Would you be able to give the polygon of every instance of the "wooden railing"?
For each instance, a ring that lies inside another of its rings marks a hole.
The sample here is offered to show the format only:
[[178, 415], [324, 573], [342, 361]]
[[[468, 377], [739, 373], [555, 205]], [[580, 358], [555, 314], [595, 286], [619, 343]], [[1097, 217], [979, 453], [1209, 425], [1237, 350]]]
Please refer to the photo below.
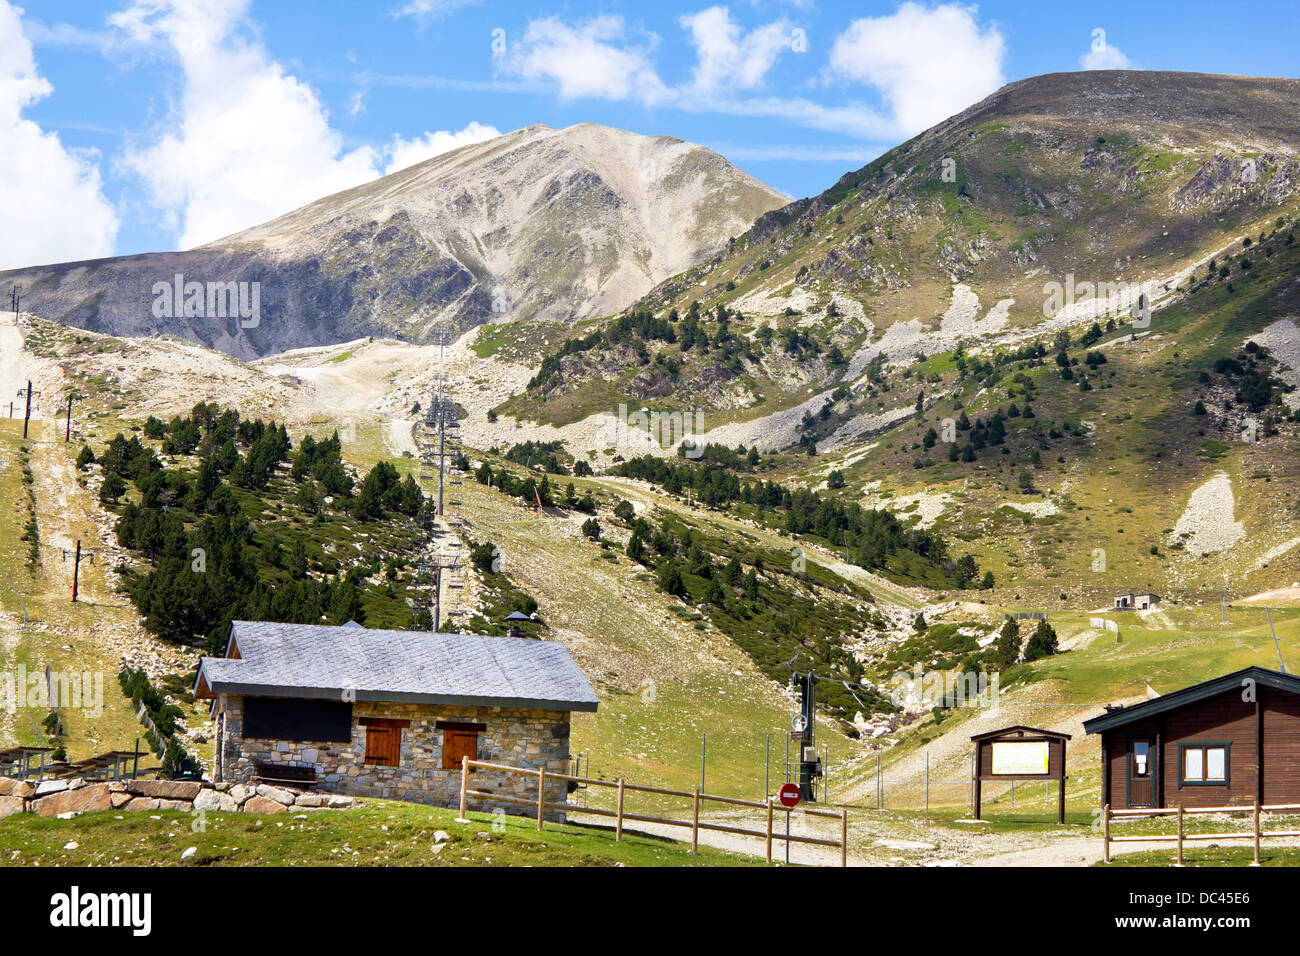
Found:
[[[1176, 842], [1176, 866], [1183, 866], [1184, 842], [1227, 840], [1252, 838], [1254, 851], [1252, 866], [1260, 865], [1260, 843], [1263, 838], [1300, 837], [1300, 830], [1262, 830], [1261, 815], [1269, 813], [1300, 814], [1300, 804], [1255, 804], [1251, 805], [1185, 808], [1180, 805], [1174, 808], [1112, 809], [1108, 804], [1103, 807], [1103, 860], [1110, 863], [1110, 847], [1111, 843]], [[1252, 830], [1226, 833], [1186, 833], [1184, 817], [1214, 814], [1236, 814], [1250, 813], [1252, 817]], [[1111, 822], [1150, 817], [1165, 817], [1176, 816], [1177, 832], [1172, 834], [1111, 836]]]
[[[691, 853], [698, 853], [699, 831], [706, 830], [765, 839], [766, 861], [771, 863], [773, 840], [839, 848], [841, 866], [847, 866], [847, 810], [836, 811], [812, 808], [799, 810], [806, 816], [837, 819], [840, 824], [840, 838], [836, 840], [779, 832], [773, 829], [773, 812], [785, 809], [775, 807], [771, 798], [761, 802], [701, 793], [698, 788], [686, 791], [628, 783], [622, 779], [613, 781], [562, 774], [541, 769], [524, 768], [464, 758], [462, 762], [459, 821], [466, 821], [467, 798], [472, 796], [491, 801], [535, 805], [537, 809], [537, 829], [542, 831], [546, 809], [611, 817], [615, 819], [615, 840], [621, 841], [625, 821], [684, 827], [691, 830]], [[606, 787], [617, 791], [616, 809], [582, 807], [546, 801], [545, 796], [547, 781], [577, 782], [590, 787]], [[469, 788], [469, 768], [532, 776], [538, 779], [537, 800]], [[643, 793], [686, 798], [692, 801], [691, 819], [687, 821], [629, 812], [625, 808], [625, 796], [629, 793]], [[753, 808], [765, 811], [766, 825], [765, 830], [753, 830], [699, 819], [701, 805], [707, 803]]]

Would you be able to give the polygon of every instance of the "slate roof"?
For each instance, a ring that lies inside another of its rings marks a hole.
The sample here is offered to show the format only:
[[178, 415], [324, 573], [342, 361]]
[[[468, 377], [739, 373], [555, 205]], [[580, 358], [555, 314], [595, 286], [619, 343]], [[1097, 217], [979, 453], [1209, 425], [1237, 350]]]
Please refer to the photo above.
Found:
[[194, 688], [206, 697], [222, 692], [242, 695], [509, 707], [577, 711], [596, 711], [598, 698], [563, 644], [520, 638], [371, 629], [355, 626], [336, 626], [234, 621], [226, 658], [202, 658]]
[[1228, 691], [1241, 691], [1243, 681], [1248, 679], [1257, 684], [1300, 695], [1300, 677], [1257, 666], [1250, 667], [1151, 699], [1122, 707], [1115, 707], [1082, 723], [1087, 734], [1099, 733], [1191, 704]]

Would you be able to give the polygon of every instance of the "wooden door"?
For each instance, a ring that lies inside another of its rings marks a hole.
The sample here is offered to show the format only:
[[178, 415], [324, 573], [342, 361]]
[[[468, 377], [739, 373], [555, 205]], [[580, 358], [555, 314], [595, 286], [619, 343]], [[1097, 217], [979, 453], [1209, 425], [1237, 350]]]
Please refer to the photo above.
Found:
[[1129, 741], [1128, 768], [1128, 807], [1133, 808], [1145, 808], [1154, 806], [1154, 742], [1148, 738], [1135, 738]]

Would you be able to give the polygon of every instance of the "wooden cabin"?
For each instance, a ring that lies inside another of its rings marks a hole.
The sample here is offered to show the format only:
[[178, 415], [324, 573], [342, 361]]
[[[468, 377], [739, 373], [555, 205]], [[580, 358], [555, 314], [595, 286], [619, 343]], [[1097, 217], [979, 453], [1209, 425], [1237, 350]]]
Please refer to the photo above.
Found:
[[1085, 732], [1100, 735], [1102, 763], [1102, 802], [1114, 808], [1189, 807], [1291, 803], [1300, 802], [1300, 677], [1260, 667], [1251, 667], [1126, 707], [1108, 707], [1105, 713], [1084, 722]]

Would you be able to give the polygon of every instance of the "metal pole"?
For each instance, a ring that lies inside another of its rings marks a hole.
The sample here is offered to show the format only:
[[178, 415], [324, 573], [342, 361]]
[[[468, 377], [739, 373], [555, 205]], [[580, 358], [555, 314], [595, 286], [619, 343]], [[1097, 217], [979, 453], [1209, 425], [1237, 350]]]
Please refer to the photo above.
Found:
[[876, 755], [876, 810], [882, 809], [883, 795], [883, 790], [881, 776], [881, 756], [878, 749]]
[[786, 837], [785, 841], [785, 863], [788, 865], [790, 861], [789, 857], [790, 851], [790, 822], [791, 812], [788, 808], [786, 811], [786, 818], [785, 833]]
[[928, 813], [930, 806], [930, 762], [928, 748], [925, 754], [925, 808]]
[[1271, 619], [1271, 614], [1270, 609], [1266, 606], [1265, 608], [1266, 614], [1275, 645], [1275, 648], [1279, 659], [1280, 669], [1282, 673], [1286, 674], [1286, 668], [1275, 631]]
[[707, 747], [707, 733], [702, 731], [701, 746], [701, 758], [700, 781], [700, 791], [703, 792], [705, 788], [705, 774]]
[[23, 432], [23, 438], [27, 440], [28, 434], [28, 426], [31, 415], [31, 400], [32, 384], [31, 380], [27, 380], [26, 395], [26, 407]]
[[441, 584], [442, 567], [440, 563], [435, 570], [435, 585], [434, 612], [432, 622], [432, 629], [434, 633], [438, 632], [440, 624], [440, 606]]
[[72, 406], [73, 398], [71, 394], [68, 396], [67, 419], [65, 433], [65, 443], [70, 442], [70, 426]]
[[770, 798], [770, 733], [765, 738], [765, 770], [764, 799]]
[[74, 576], [72, 592], [72, 602], [77, 602], [78, 592], [79, 566], [81, 558], [81, 542], [78, 538], [76, 542], [76, 550], [74, 564]]
[[444, 473], [445, 451], [445, 424], [446, 410], [443, 401], [443, 396], [439, 394], [438, 399], [439, 465], [438, 505], [437, 514], [440, 516], [444, 515]]
[[828, 744], [824, 744], [823, 773], [823, 802], [828, 806], [830, 805], [829, 788], [829, 775], [830, 777], [829, 765]]

